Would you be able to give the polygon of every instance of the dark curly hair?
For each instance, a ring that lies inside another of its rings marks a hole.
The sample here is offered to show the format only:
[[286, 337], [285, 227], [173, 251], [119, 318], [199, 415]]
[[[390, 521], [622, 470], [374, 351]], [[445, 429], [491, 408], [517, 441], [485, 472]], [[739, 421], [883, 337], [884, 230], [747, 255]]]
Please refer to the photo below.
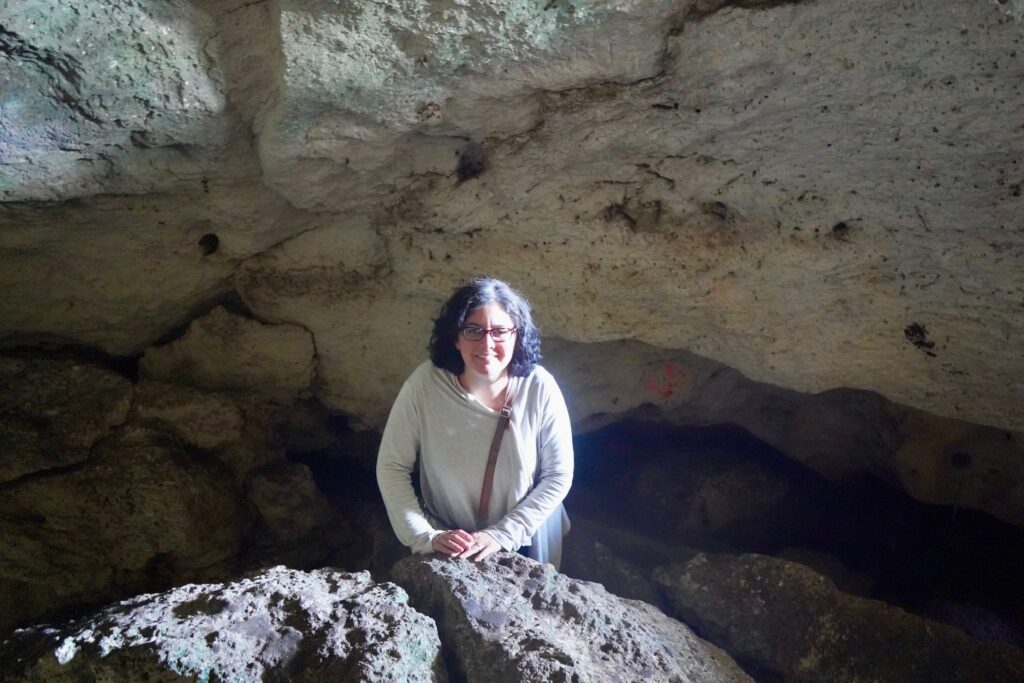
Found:
[[490, 303], [497, 303], [509, 314], [516, 328], [515, 345], [507, 370], [511, 376], [527, 377], [541, 360], [539, 332], [533, 322], [529, 302], [505, 282], [491, 278], [475, 278], [457, 289], [443, 306], [439, 315], [435, 320], [429, 345], [430, 357], [435, 366], [460, 376], [465, 370], [464, 360], [456, 347], [457, 337], [466, 319], [475, 310]]

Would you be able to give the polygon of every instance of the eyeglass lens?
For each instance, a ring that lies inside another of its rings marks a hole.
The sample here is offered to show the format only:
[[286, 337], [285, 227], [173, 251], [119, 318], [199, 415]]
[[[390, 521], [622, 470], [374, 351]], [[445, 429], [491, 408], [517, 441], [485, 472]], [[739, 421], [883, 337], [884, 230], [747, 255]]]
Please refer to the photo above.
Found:
[[499, 327], [487, 329], [475, 326], [467, 326], [462, 328], [462, 333], [465, 338], [470, 341], [477, 341], [482, 340], [485, 334], [489, 334], [496, 341], [503, 341], [508, 339], [515, 330], [515, 328], [511, 328]]

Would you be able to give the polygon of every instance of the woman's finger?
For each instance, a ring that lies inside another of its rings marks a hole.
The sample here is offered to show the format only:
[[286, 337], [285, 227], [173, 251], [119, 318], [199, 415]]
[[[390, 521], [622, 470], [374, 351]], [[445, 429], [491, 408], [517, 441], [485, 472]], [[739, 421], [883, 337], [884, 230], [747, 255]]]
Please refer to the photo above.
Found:
[[482, 546], [479, 552], [474, 559], [476, 561], [482, 561], [482, 560], [496, 552], [500, 547], [496, 544], [491, 544]]
[[480, 561], [489, 556], [500, 549], [500, 545], [491, 536], [485, 532], [477, 532], [473, 537], [473, 547], [458, 556], [461, 558], [468, 558], [474, 561]]
[[471, 545], [474, 543], [474, 539], [473, 535], [461, 529], [458, 529], [447, 532], [453, 538], [467, 545]]
[[478, 545], [470, 547], [460, 554], [459, 553], [458, 557], [463, 559], [472, 558], [476, 554], [482, 551], [484, 547]]
[[438, 551], [450, 555], [455, 556], [468, 551], [474, 547], [475, 541], [473, 537], [465, 532], [460, 530], [454, 530], [445, 533], [438, 537], [440, 547], [435, 547]]
[[436, 552], [452, 555], [462, 552], [463, 547], [454, 540], [450, 534], [447, 532], [436, 537], [432, 543], [432, 546]]

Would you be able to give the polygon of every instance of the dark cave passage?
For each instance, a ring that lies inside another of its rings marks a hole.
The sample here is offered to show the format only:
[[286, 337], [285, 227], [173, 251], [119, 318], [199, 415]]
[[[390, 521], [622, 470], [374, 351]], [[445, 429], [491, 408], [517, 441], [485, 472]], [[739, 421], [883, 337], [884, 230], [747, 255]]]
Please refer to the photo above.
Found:
[[1024, 623], [1024, 591], [1017, 577], [1024, 562], [1024, 531], [978, 511], [924, 504], [867, 473], [840, 483], [830, 482], [738, 428], [726, 425], [686, 429], [651, 423], [626, 422], [577, 437], [577, 475], [566, 505], [571, 515], [593, 519], [603, 525], [649, 536], [663, 543], [703, 550], [769, 554], [808, 564], [835, 581], [841, 590], [880, 600], [962, 628], [981, 640], [999, 640], [1021, 646]]
[[[833, 580], [842, 591], [883, 601], [965, 630], [979, 640], [1006, 642], [1020, 647], [1024, 630], [1024, 590], [1016, 579], [1024, 560], [1024, 531], [973, 510], [924, 504], [868, 474], [839, 483], [827, 480], [735, 426], [677, 427], [660, 423], [626, 421], [575, 437], [576, 473], [573, 488], [565, 504], [574, 526], [566, 540], [565, 574], [602, 583], [610, 590], [664, 605], [645, 579], [657, 565], [700, 551], [767, 554], [806, 564]], [[349, 570], [370, 569], [380, 580], [405, 551], [392, 536], [372, 472], [378, 437], [375, 432], [352, 432], [342, 418], [332, 426], [340, 438], [330, 451], [293, 454], [291, 458], [309, 465], [320, 488], [352, 528], [351, 542], [326, 562]], [[636, 575], [609, 576], [592, 550], [595, 542], [635, 569]]]

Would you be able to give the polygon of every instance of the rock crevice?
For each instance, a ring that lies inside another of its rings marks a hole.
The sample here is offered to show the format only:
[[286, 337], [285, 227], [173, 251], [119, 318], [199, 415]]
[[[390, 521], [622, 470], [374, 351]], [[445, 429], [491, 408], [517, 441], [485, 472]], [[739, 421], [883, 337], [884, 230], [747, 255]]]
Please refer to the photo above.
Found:
[[412, 557], [401, 561], [392, 569], [393, 578], [413, 596], [413, 604], [437, 621], [442, 640], [451, 651], [452, 670], [469, 681], [517, 682], [527, 680], [574, 681], [635, 680], [750, 681], [726, 653], [697, 638], [684, 624], [668, 618], [652, 606], [612, 596], [597, 584], [575, 581], [557, 573], [552, 566], [539, 564], [518, 554], [504, 553], [481, 566], [464, 560]]
[[1024, 653], [1010, 647], [977, 643], [957, 630], [872, 601], [839, 592], [831, 582], [801, 564], [761, 556], [696, 553], [690, 560], [658, 569], [653, 575], [676, 611], [728, 651], [697, 637], [688, 627], [647, 604], [610, 595], [600, 585], [571, 579], [518, 554], [500, 553], [482, 564], [437, 557], [408, 557], [394, 566], [395, 583], [375, 583], [368, 573], [323, 569], [305, 572], [275, 566], [229, 583], [189, 584], [158, 594], [139, 595], [67, 624], [22, 629], [0, 644], [0, 676], [13, 683], [81, 680], [83, 676], [117, 680], [216, 680], [232, 683], [260, 680], [329, 681], [454, 681], [510, 683], [525, 681], [599, 682], [608, 680], [748, 683], [753, 680], [734, 662], [729, 652], [762, 677], [794, 682], [830, 680], [897, 680], [911, 682], [1016, 682], [1024, 672]]

